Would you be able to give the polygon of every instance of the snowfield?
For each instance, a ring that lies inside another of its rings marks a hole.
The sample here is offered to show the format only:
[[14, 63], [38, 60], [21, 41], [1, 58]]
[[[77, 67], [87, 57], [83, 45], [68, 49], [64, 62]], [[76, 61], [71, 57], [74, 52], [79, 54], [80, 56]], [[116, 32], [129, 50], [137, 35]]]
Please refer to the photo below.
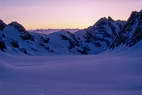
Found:
[[134, 11], [131, 15], [127, 21], [114, 20], [110, 17], [106, 18], [106, 17], [99, 19], [94, 25], [82, 30], [71, 30], [73, 29], [65, 30], [45, 30], [27, 31], [22, 25], [17, 22], [11, 22], [10, 24], [6, 24], [0, 19], [0, 95], [142, 95], [142, 11], [138, 12]]
[[110, 53], [107, 54], [94, 55], [82, 56], [40, 56], [36, 56], [31, 57], [27, 56], [9, 56], [1, 55], [0, 62], [0, 95], [142, 95], [142, 60], [141, 56], [137, 56], [129, 54], [121, 55], [108, 54]]

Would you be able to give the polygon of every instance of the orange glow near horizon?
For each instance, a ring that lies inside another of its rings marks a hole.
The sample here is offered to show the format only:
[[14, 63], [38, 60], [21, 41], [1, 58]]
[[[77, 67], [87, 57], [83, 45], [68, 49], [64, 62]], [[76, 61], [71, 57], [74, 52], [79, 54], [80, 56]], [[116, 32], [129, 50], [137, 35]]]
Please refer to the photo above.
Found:
[[71, 28], [69, 29], [76, 28], [80, 28], [78, 29], [86, 28], [93, 24], [102, 17], [106, 17], [111, 16], [113, 19], [118, 20], [116, 19], [126, 20], [129, 16], [132, 11], [138, 11], [142, 9], [142, 1], [140, 0], [114, 0], [11, 0], [0, 0], [1, 1], [0, 6], [1, 12], [0, 19], [4, 20], [6, 23], [10, 23], [12, 21], [17, 21], [26, 27], [26, 29], [49, 29], [47, 28], [54, 29], [62, 29]]

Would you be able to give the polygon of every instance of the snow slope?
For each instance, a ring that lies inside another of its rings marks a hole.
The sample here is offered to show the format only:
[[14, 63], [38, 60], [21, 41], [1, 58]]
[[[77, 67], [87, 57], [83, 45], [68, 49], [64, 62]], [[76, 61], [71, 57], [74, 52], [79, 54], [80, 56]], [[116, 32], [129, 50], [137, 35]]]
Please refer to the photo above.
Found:
[[37, 56], [31, 57], [33, 56], [15, 56], [1, 55], [0, 62], [0, 95], [141, 95], [142, 93], [142, 60], [141, 56], [137, 56], [133, 55], [132, 56], [130, 52], [126, 55], [123, 54], [119, 55], [109, 54], [109, 56], [104, 54], [89, 56], [91, 55], [85, 56], [47, 56], [41, 57]]

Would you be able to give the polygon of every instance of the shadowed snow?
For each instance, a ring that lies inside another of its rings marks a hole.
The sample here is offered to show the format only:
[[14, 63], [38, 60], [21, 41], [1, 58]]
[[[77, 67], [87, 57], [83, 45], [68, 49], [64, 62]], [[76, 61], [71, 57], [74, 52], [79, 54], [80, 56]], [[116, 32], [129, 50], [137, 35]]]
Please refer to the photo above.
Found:
[[61, 56], [31, 57], [27, 56], [15, 57], [6, 57], [2, 56], [3, 61], [9, 64], [4, 65], [6, 64], [4, 63], [0, 65], [3, 74], [7, 74], [10, 75], [4, 70], [8, 70], [11, 65], [15, 68], [8, 78], [5, 78], [5, 80], [0, 79], [0, 94], [3, 95], [96, 95], [94, 94], [101, 95], [141, 95], [142, 91], [142, 63], [141, 65], [142, 60], [140, 57], [128, 56], [120, 56], [112, 55], [108, 56], [104, 55], [99, 55], [97, 56]]

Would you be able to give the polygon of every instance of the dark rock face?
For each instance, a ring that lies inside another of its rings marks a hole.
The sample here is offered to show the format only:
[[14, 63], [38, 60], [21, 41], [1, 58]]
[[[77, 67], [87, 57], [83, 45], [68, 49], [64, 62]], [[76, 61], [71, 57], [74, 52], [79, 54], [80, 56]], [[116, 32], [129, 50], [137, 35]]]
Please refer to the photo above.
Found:
[[7, 25], [1, 20], [0, 21], [0, 30], [3, 30]]
[[12, 41], [11, 43], [12, 47], [17, 48], [19, 48], [19, 45], [17, 41]]
[[[106, 17], [102, 18], [99, 20], [92, 26], [84, 30], [85, 32], [84, 36], [83, 34], [84, 41], [80, 40], [77, 40], [81, 43], [79, 43], [81, 47], [82, 45], [82, 43], [90, 44], [90, 43], [94, 45], [94, 47], [99, 48], [103, 48], [105, 50], [109, 48], [109, 46], [110, 48], [112, 43], [118, 36], [119, 38], [119, 32], [125, 27], [123, 26], [127, 23], [124, 21], [119, 21], [121, 20], [117, 21], [113, 20], [111, 17], [105, 18]], [[88, 50], [85, 52], [95, 51], [95, 49], [91, 49], [93, 50], [89, 49], [92, 47], [89, 47], [86, 45], [81, 48], [85, 48], [83, 47], [88, 48], [84, 50]], [[100, 52], [102, 52], [101, 50]]]
[[27, 31], [27, 33], [21, 34], [21, 36], [20, 37], [24, 40], [29, 40], [34, 41], [34, 39], [31, 34], [30, 35]]
[[0, 41], [0, 49], [1, 51], [5, 51], [6, 47], [5, 43], [3, 42], [5, 41]]
[[[93, 35], [96, 41], [97, 40], [104, 41], [107, 45], [108, 47], [110, 45], [111, 41], [115, 39], [119, 32], [123, 27], [125, 24], [123, 21], [118, 21], [120, 22], [115, 21], [109, 17], [107, 20], [107, 18], [103, 18], [98, 21], [95, 25], [94, 29], [90, 28], [89, 30], [88, 28], [89, 33]], [[91, 31], [94, 30], [96, 31]]]
[[115, 39], [111, 45], [111, 49], [113, 46], [113, 48], [118, 46], [122, 44], [127, 46], [128, 47], [134, 46], [135, 44], [139, 42], [142, 38], [142, 11], [138, 12], [132, 12], [132, 13], [124, 27], [119, 33], [119, 36]]
[[140, 12], [133, 12], [131, 16], [128, 21], [126, 28], [126, 29], [123, 30], [126, 31], [128, 36], [127, 38], [128, 38], [126, 41], [126, 45], [129, 46], [133, 46], [134, 45], [142, 39], [142, 11]]

